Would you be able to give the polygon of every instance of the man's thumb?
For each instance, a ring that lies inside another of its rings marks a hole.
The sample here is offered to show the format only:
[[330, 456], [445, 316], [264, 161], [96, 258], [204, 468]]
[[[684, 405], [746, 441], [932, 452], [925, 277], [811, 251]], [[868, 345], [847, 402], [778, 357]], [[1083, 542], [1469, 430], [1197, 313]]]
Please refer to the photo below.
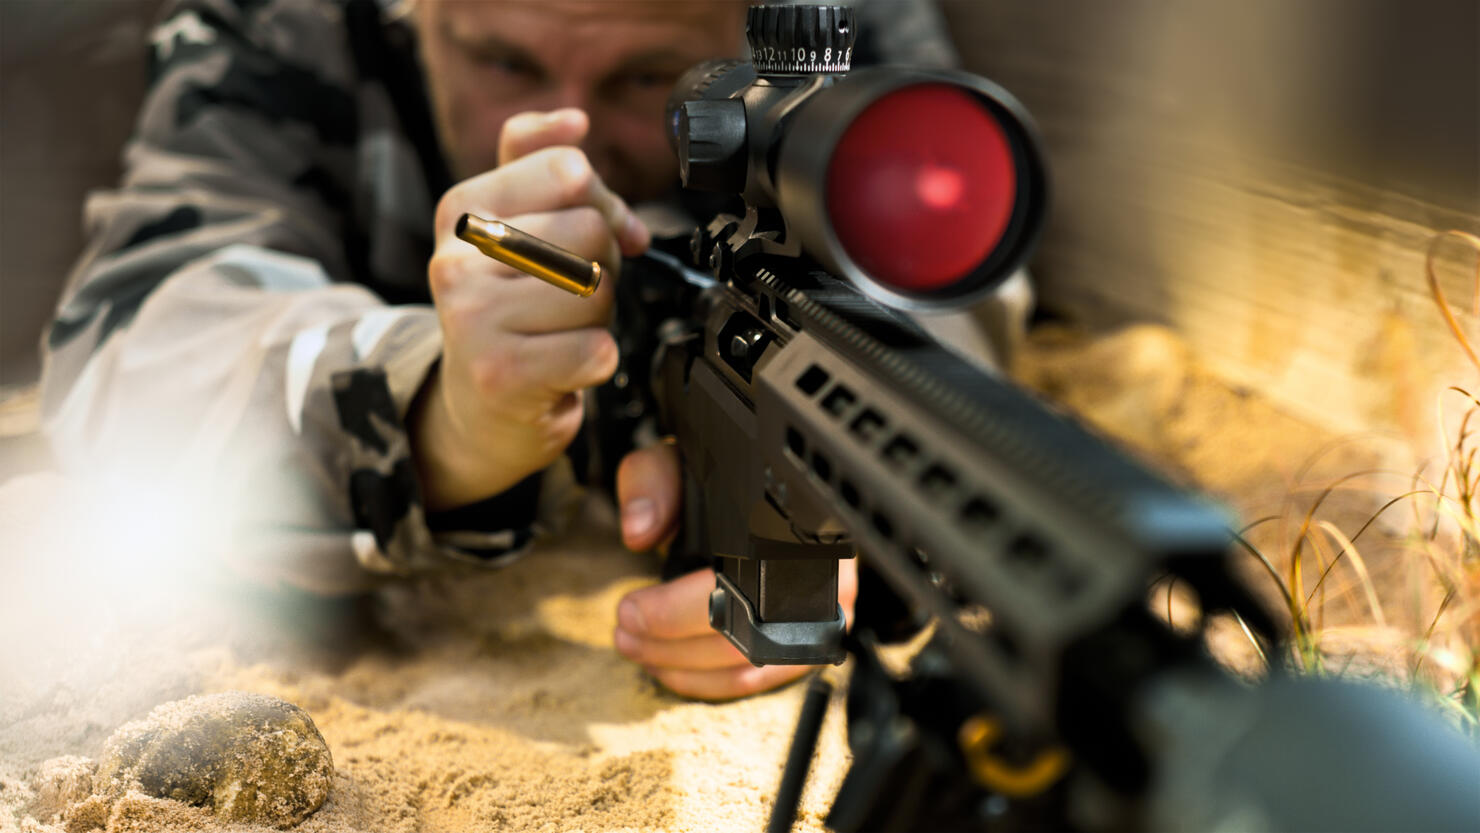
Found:
[[671, 445], [660, 444], [632, 452], [623, 459], [617, 473], [617, 495], [620, 509], [623, 542], [632, 550], [645, 550], [653, 548], [670, 535], [677, 522], [681, 491], [681, 476], [677, 452]]

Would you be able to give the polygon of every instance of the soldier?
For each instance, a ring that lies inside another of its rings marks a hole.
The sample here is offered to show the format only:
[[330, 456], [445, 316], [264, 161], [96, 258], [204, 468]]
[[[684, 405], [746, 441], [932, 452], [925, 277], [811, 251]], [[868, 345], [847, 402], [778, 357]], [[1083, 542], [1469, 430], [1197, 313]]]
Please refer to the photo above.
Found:
[[[238, 555], [257, 573], [323, 593], [365, 590], [388, 576], [505, 563], [557, 523], [574, 478], [565, 451], [582, 426], [584, 389], [604, 382], [616, 368], [617, 348], [607, 328], [613, 282], [589, 299], [572, 298], [482, 256], [451, 233], [465, 210], [497, 218], [613, 268], [648, 245], [651, 231], [632, 206], [669, 200], [677, 182], [659, 114], [677, 75], [702, 59], [739, 53], [745, 4], [726, 2], [421, 2], [391, 6], [371, 0], [176, 0], [152, 36], [151, 84], [118, 188], [89, 200], [89, 241], [47, 337], [43, 408], [57, 457], [74, 469], [107, 463], [152, 477], [190, 478], [230, 498]], [[780, 685], [805, 669], [751, 666], [707, 624], [706, 601], [714, 576], [705, 570], [631, 594], [620, 603], [616, 647], [677, 693], [706, 698], [733, 697]], [[671, 535], [677, 517], [678, 466], [668, 448], [661, 446], [628, 455], [617, 476], [624, 542], [648, 550]], [[902, 19], [870, 27], [856, 54], [940, 65], [953, 59], [931, 9], [916, 7]], [[847, 569], [841, 600], [850, 613], [855, 582]]]

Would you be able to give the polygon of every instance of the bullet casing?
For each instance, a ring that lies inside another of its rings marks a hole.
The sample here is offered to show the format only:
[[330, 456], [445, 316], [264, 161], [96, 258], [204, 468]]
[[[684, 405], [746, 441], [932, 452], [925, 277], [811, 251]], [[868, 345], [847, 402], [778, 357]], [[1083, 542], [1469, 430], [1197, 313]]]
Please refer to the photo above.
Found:
[[487, 219], [465, 213], [457, 222], [456, 233], [459, 238], [473, 245], [486, 255], [564, 290], [582, 297], [590, 297], [598, 288], [602, 275], [601, 265], [499, 221]]

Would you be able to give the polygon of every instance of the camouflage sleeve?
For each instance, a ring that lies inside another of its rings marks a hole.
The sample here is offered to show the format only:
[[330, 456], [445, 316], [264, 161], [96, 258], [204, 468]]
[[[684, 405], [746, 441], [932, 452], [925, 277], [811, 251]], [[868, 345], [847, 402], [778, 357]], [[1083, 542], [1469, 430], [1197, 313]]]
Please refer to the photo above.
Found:
[[93, 471], [104, 467], [221, 492], [221, 520], [253, 571], [321, 591], [354, 590], [372, 583], [372, 574], [406, 574], [461, 563], [495, 564], [521, 552], [537, 529], [532, 520], [541, 492], [560, 488], [560, 472], [530, 481], [479, 508], [482, 523], [458, 529], [467, 516], [425, 517], [403, 420], [442, 350], [437, 320], [430, 306], [389, 306], [357, 284], [345, 227], [356, 189], [359, 119], [353, 62], [331, 4], [291, 0], [186, 0], [174, 3], [153, 34], [152, 85], [127, 154], [122, 186], [88, 201], [89, 246], [72, 275], [47, 341], [43, 408], [46, 427], [58, 456], [69, 468]]

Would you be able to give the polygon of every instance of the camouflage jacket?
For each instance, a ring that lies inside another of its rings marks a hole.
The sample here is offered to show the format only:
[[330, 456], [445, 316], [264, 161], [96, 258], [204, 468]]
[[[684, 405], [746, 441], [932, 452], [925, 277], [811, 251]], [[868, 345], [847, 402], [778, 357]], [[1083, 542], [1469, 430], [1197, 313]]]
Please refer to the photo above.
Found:
[[[85, 208], [89, 245], [72, 274], [47, 340], [43, 407], [46, 428], [59, 459], [72, 469], [105, 466], [156, 478], [184, 478], [217, 493], [252, 571], [325, 592], [361, 588], [380, 574], [409, 574], [454, 564], [495, 565], [520, 553], [555, 516], [574, 479], [565, 461], [482, 504], [430, 517], [423, 511], [403, 419], [440, 353], [440, 330], [425, 287], [435, 201], [450, 183], [430, 118], [408, 18], [374, 0], [177, 0], [168, 4], [152, 34], [151, 85], [125, 156], [126, 172], [117, 189], [93, 195]], [[874, 36], [858, 50], [888, 59], [939, 65], [955, 61], [933, 9], [927, 6], [887, 25], [860, 27]]]

